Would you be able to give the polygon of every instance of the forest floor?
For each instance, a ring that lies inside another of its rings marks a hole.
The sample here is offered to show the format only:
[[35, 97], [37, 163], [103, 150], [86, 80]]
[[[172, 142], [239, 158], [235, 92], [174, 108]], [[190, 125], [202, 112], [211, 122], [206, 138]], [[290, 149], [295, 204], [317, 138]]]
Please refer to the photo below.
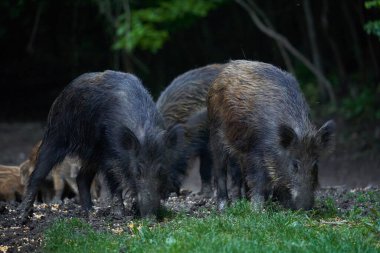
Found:
[[[337, 147], [333, 155], [326, 159], [321, 161], [319, 176], [321, 187], [317, 194], [317, 205], [313, 213], [307, 213], [306, 216], [333, 227], [343, 225], [352, 226], [352, 217], [362, 217], [358, 224], [368, 225], [370, 233], [378, 239], [380, 235], [380, 219], [379, 215], [380, 189], [380, 131], [379, 127], [366, 126], [351, 132], [346, 131], [339, 134], [337, 140]], [[54, 232], [60, 229], [64, 230], [71, 226], [81, 226], [89, 223], [95, 237], [104, 233], [134, 235], [131, 227], [133, 216], [128, 216], [122, 220], [118, 220], [109, 215], [109, 208], [95, 208], [95, 211], [88, 216], [84, 216], [79, 207], [73, 200], [65, 200], [64, 204], [40, 204], [35, 206], [35, 212], [31, 220], [24, 225], [19, 224], [16, 211], [17, 203], [0, 202], [0, 252], [28, 252], [43, 248], [47, 251], [54, 251], [54, 247], [60, 247], [54, 239]], [[39, 123], [0, 123], [0, 164], [16, 165], [25, 160], [33, 145], [43, 136], [43, 125]], [[177, 220], [176, 216], [181, 215], [200, 218], [209, 217], [215, 212], [213, 199], [201, 199], [195, 194], [186, 194], [178, 197], [174, 196], [164, 203], [169, 214], [160, 225], [171, 220]], [[190, 172], [184, 186], [187, 191], [198, 192], [200, 183], [199, 175], [195, 166]], [[370, 245], [374, 251], [379, 250], [380, 245]], [[72, 242], [62, 235], [62, 243]], [[325, 215], [329, 216], [327, 221], [322, 219]], [[320, 216], [315, 219], [315, 212]], [[81, 250], [75, 247], [70, 250]], [[70, 221], [74, 217], [79, 220]], [[178, 222], [184, 222], [180, 218]], [[194, 251], [195, 248], [188, 248]]]
[[[136, 229], [147, 222], [134, 219], [132, 215], [127, 216], [122, 219], [117, 219], [110, 214], [110, 208], [97, 208], [87, 216], [82, 213], [79, 205], [72, 200], [67, 200], [62, 204], [39, 204], [34, 206], [34, 214], [26, 224], [21, 225], [17, 217], [17, 204], [0, 202], [0, 252], [30, 252], [40, 250], [54, 252], [103, 252], [108, 251], [123, 252], [123, 247], [132, 247], [127, 240], [135, 240], [134, 235], [141, 233]], [[277, 206], [274, 210], [268, 206], [266, 213], [270, 215], [289, 217], [290, 220], [298, 218], [301, 223], [306, 216], [308, 225], [312, 221], [328, 227], [326, 233], [332, 232], [335, 227], [345, 226], [354, 230], [358, 226], [364, 226], [365, 230], [359, 230], [355, 236], [372, 236], [375, 243], [380, 237], [380, 189], [368, 187], [363, 189], [324, 188], [317, 192], [317, 203], [314, 210], [307, 212], [297, 212], [285, 211]], [[215, 205], [214, 200], [201, 198], [195, 194], [185, 194], [178, 197], [173, 195], [163, 204], [166, 211], [161, 221], [149, 223], [164, 226], [158, 229], [156, 236], [163, 231], [166, 223], [171, 225], [178, 220], [182, 223], [184, 217], [200, 218], [204, 220], [215, 219]], [[368, 245], [361, 245], [374, 250], [380, 250], [380, 246], [370, 241]], [[121, 235], [127, 236], [123, 241], [122, 245], [115, 244]], [[104, 236], [108, 236], [107, 242], [97, 246], [97, 240], [102, 241]], [[189, 251], [197, 251], [195, 247], [190, 245]], [[239, 224], [234, 224], [236, 232], [240, 229]], [[179, 230], [172, 235], [178, 237]], [[335, 243], [337, 247], [344, 241]], [[162, 253], [167, 245], [162, 245]], [[210, 233], [209, 229], [201, 233]], [[152, 252], [161, 248], [152, 248]], [[141, 243], [148, 243], [141, 239]], [[232, 237], [237, 234], [231, 233]], [[78, 233], [74, 237], [73, 233]], [[358, 241], [357, 244], [364, 243]]]

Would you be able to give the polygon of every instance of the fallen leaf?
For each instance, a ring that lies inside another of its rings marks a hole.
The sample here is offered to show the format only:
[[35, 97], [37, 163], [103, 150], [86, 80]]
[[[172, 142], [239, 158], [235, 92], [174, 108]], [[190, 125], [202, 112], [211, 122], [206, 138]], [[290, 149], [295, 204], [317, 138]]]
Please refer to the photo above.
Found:
[[0, 252], [2, 253], [6, 253], [8, 251], [9, 247], [7, 246], [0, 245]]
[[44, 215], [43, 214], [39, 214], [33, 213], [33, 216], [37, 219], [41, 219]]
[[51, 207], [52, 212], [53, 211], [57, 211], [59, 207], [59, 204], [52, 204]]
[[121, 228], [119, 227], [116, 228], [110, 230], [112, 231], [112, 232], [119, 235], [125, 231]]

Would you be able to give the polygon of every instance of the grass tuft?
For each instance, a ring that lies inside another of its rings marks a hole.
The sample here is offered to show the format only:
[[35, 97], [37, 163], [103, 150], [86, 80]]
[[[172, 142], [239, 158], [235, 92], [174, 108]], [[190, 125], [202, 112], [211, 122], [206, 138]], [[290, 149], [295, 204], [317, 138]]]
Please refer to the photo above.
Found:
[[[364, 216], [359, 206], [364, 197], [355, 195], [358, 204], [352, 211], [342, 212], [332, 198], [327, 198], [318, 203], [316, 209], [312, 211], [290, 211], [271, 203], [263, 212], [253, 212], [248, 201], [238, 201], [220, 215], [216, 210], [201, 218], [191, 217], [182, 213], [178, 214], [167, 213], [164, 222], [158, 223], [147, 220], [136, 220], [123, 225], [121, 231], [96, 231], [82, 219], [73, 219], [59, 220], [51, 227], [45, 233], [43, 250], [47, 252], [380, 252], [380, 231], [379, 206], [375, 202], [372, 213]], [[365, 197], [367, 201], [377, 200], [377, 196], [369, 195]]]

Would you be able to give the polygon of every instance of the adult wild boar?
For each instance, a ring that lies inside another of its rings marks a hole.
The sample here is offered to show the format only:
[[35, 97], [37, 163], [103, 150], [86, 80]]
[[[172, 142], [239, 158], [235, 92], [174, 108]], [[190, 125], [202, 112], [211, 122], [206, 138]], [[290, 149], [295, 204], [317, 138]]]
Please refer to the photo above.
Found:
[[171, 127], [177, 124], [183, 124], [185, 131], [185, 137], [184, 157], [172, 157], [172, 160], [177, 161], [177, 166], [185, 167], [179, 170], [185, 173], [186, 169], [196, 156], [200, 158], [200, 173], [202, 184], [200, 194], [207, 197], [212, 196], [211, 177], [212, 179], [211, 170], [212, 164], [208, 145], [209, 139], [209, 128], [206, 107], [206, 100], [209, 87], [218, 74], [220, 73], [224, 66], [223, 64], [211, 64], [206, 66], [194, 69], [186, 72], [180, 75], [173, 80], [160, 95], [156, 103], [159, 111], [163, 116], [167, 127]]
[[90, 190], [91, 183], [96, 173], [101, 170], [117, 202], [114, 207], [122, 212], [123, 208], [122, 197], [122, 191], [125, 185], [134, 193], [140, 215], [144, 216], [156, 214], [160, 205], [160, 199], [166, 196], [175, 182], [175, 176], [167, 160], [177, 150], [181, 150], [180, 146], [183, 133], [181, 126], [175, 126], [166, 131], [163, 119], [158, 112], [151, 96], [138, 79], [133, 75], [125, 73], [112, 71], [83, 74], [71, 82], [61, 93], [50, 108], [46, 130], [40, 147], [35, 169], [31, 175], [27, 188], [26, 195], [20, 208], [25, 218], [29, 213], [40, 183], [49, 172], [67, 156], [77, 156], [83, 162], [76, 179], [82, 207], [85, 211], [91, 209], [92, 205]]
[[333, 121], [326, 122], [321, 128], [317, 129], [310, 120], [309, 107], [294, 77], [272, 65], [260, 62], [237, 60], [229, 63], [217, 77], [210, 88], [208, 96], [208, 114], [210, 122], [210, 139], [215, 167], [215, 177], [217, 188], [218, 208], [223, 209], [227, 202], [228, 196], [226, 184], [226, 167], [227, 161], [231, 156], [240, 161], [247, 194], [255, 209], [261, 209], [265, 200], [272, 194], [286, 206], [296, 209], [309, 209], [313, 207], [314, 199], [314, 191], [318, 183], [318, 161], [322, 155], [329, 152], [334, 147], [334, 137], [335, 125]]

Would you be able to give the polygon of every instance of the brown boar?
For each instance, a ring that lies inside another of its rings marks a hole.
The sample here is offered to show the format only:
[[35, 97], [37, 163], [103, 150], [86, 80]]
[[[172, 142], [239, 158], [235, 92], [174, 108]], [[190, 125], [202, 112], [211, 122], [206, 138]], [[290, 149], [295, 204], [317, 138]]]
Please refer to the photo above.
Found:
[[[40, 192], [39, 192], [42, 202], [47, 203], [51, 201], [57, 203], [61, 201], [64, 193], [65, 187], [66, 185], [69, 189], [69, 191], [76, 195], [78, 194], [78, 190], [75, 179], [77, 175], [80, 168], [80, 163], [79, 159], [74, 158], [70, 157], [66, 157], [63, 162], [56, 166], [41, 183]], [[20, 165], [21, 183], [25, 186], [27, 185], [29, 178], [35, 167], [37, 157], [41, 141], [39, 141], [32, 149], [27, 160]]]
[[296, 209], [309, 209], [313, 207], [314, 199], [314, 191], [318, 183], [318, 159], [324, 154], [329, 152], [334, 147], [334, 137], [335, 125], [333, 121], [328, 121], [319, 130], [311, 123], [309, 115], [309, 107], [301, 91], [298, 83], [292, 75], [266, 63], [239, 60], [230, 62], [217, 77], [210, 88], [208, 96], [208, 114], [210, 122], [210, 139], [213, 155], [215, 179], [217, 187], [218, 208], [223, 209], [227, 202], [228, 196], [226, 184], [226, 174], [227, 160], [232, 157], [240, 161], [247, 195], [255, 209], [261, 209], [265, 200], [272, 194], [286, 206]]
[[0, 165], [0, 201], [21, 201], [22, 195], [23, 195], [24, 187], [21, 183], [20, 178], [20, 168], [17, 166], [12, 166]]

